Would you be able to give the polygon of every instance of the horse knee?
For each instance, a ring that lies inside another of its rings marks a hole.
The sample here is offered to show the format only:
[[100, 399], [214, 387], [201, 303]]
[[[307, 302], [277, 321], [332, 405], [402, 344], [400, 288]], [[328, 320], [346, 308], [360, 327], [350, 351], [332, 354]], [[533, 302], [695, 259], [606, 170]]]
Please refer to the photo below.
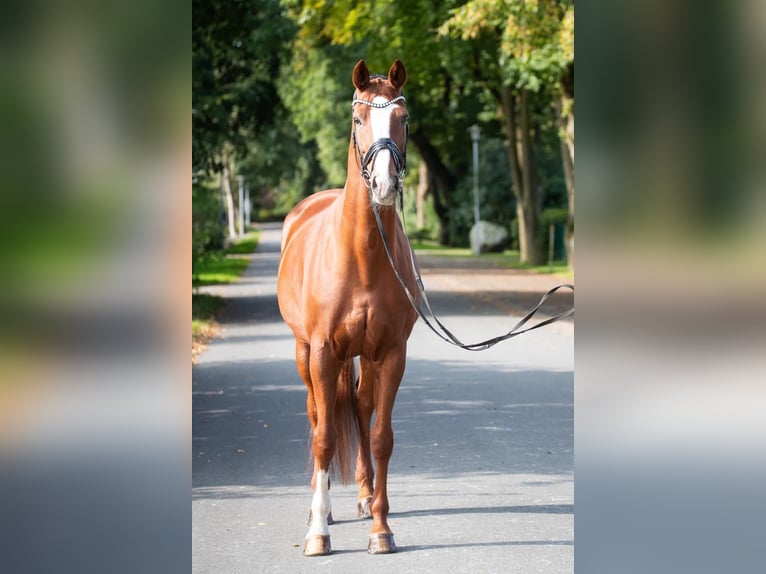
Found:
[[313, 434], [312, 444], [314, 455], [319, 462], [322, 469], [327, 469], [335, 453], [336, 443], [334, 431], [327, 427], [317, 426]]
[[371, 439], [371, 447], [372, 453], [375, 459], [389, 459], [393, 451], [393, 433], [391, 429], [375, 429], [372, 434]]

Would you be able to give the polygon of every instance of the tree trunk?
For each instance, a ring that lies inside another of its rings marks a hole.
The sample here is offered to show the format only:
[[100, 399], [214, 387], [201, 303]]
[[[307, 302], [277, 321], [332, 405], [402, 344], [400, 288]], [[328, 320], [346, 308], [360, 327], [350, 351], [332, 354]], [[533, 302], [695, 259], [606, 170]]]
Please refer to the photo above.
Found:
[[429, 188], [428, 183], [428, 167], [426, 161], [421, 161], [419, 165], [418, 178], [418, 183], [416, 193], [416, 227], [419, 232], [425, 228], [425, 215], [424, 211], [425, 205], [425, 199]]
[[531, 127], [529, 119], [529, 94], [527, 90], [521, 89], [518, 94], [513, 94], [509, 88], [505, 86], [501, 88], [500, 112], [507, 141], [507, 150], [511, 171], [513, 192], [516, 199], [516, 207], [519, 237], [520, 257], [521, 262], [533, 265], [540, 265], [544, 263], [542, 244], [542, 238], [538, 232], [541, 193], [537, 183], [536, 168]]
[[449, 241], [450, 193], [455, 187], [455, 177], [444, 164], [428, 138], [416, 131], [410, 132], [410, 138], [417, 148], [422, 160], [427, 166], [429, 183], [428, 187], [433, 199], [434, 209], [439, 220], [440, 226], [438, 241], [440, 245], [447, 245]]
[[568, 214], [566, 236], [566, 247], [568, 267], [570, 271], [574, 272], [574, 143], [574, 66], [571, 64], [561, 83], [562, 92], [557, 102], [557, 113], [560, 123], [562, 160], [568, 199]]
[[449, 197], [441, 188], [438, 181], [434, 178], [432, 172], [429, 171], [429, 188], [433, 200], [434, 210], [439, 220], [439, 226], [438, 241], [439, 245], [445, 246], [449, 245], [450, 233], [449, 234], [450, 222], [450, 211], [448, 203]]
[[234, 239], [237, 237], [236, 222], [236, 216], [233, 197], [231, 187], [231, 181], [229, 163], [229, 159], [224, 153], [223, 160], [223, 168], [221, 176], [222, 180], [222, 189], [226, 206], [229, 236], [230, 239]]

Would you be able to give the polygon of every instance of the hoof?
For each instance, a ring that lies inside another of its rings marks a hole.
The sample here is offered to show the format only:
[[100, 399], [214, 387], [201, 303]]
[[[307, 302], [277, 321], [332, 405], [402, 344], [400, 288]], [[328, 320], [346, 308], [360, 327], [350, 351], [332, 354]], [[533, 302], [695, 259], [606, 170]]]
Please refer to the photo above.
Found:
[[359, 500], [357, 504], [358, 508], [358, 518], [371, 518], [371, 510], [372, 496], [367, 497]]
[[308, 537], [307, 536], [303, 552], [304, 556], [322, 556], [331, 554], [330, 535], [313, 535]]
[[389, 533], [382, 533], [380, 534], [374, 534], [370, 535], [368, 547], [368, 553], [373, 554], [388, 554], [398, 552], [394, 540], [394, 535]]
[[[334, 520], [332, 515], [332, 511], [328, 514], [327, 521], [328, 525], [330, 525], [334, 524]], [[311, 512], [310, 510], [307, 522], [307, 526], [311, 526], [313, 518], [312, 510]]]

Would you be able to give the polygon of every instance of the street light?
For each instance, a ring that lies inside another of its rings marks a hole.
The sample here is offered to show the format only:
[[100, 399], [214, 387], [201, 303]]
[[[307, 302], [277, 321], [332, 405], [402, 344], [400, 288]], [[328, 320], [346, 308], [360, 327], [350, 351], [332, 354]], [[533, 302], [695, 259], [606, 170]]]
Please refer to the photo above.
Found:
[[478, 148], [480, 133], [480, 129], [478, 125], [474, 123], [469, 129], [472, 141], [473, 163], [474, 216], [477, 236], [476, 254], [481, 254], [481, 229], [479, 225], [480, 219], [479, 196], [479, 175]]

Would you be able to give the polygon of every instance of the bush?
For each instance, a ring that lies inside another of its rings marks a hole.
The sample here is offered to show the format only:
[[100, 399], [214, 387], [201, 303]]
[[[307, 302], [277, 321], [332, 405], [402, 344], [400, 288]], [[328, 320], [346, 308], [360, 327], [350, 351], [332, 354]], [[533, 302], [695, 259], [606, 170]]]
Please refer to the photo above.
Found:
[[192, 270], [193, 278], [197, 274], [200, 266], [213, 255], [223, 252], [225, 239], [225, 226], [220, 197], [217, 191], [200, 183], [195, 183], [192, 187], [192, 197], [193, 201], [192, 210]]

